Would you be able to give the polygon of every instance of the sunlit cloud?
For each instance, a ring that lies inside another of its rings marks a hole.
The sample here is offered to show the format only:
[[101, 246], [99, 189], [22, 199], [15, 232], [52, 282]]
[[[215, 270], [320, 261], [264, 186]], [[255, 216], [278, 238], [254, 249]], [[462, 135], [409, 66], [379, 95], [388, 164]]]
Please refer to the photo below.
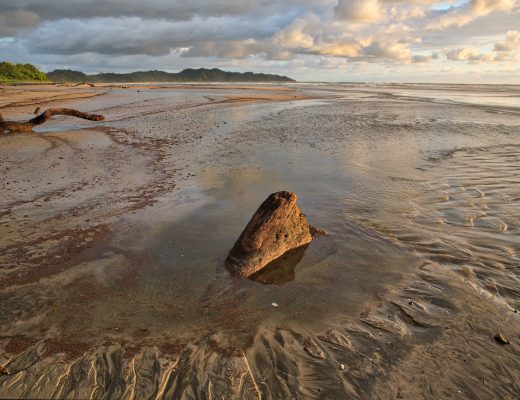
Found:
[[362, 80], [369, 72], [381, 77], [408, 78], [410, 68], [420, 69], [425, 78], [440, 79], [441, 71], [465, 78], [464, 69], [484, 69], [483, 65], [500, 65], [500, 71], [510, 71], [518, 61], [519, 43], [520, 0], [298, 0], [250, 2], [235, 0], [193, 0], [189, 2], [154, 0], [144, 2], [136, 0], [56, 0], [44, 2], [29, 0], [0, 0], [0, 50], [6, 59], [19, 62], [32, 62], [47, 70], [62, 66], [92, 71], [148, 69], [178, 70], [186, 66], [198, 67], [205, 66], [275, 72], [306, 79], [316, 76], [330, 77], [335, 71], [336, 80], [353, 73]]
[[501, 52], [505, 52], [520, 51], [520, 31], [508, 31], [505, 40], [496, 43], [494, 47], [496, 51]]
[[444, 11], [438, 13], [438, 18], [435, 18], [431, 23], [426, 26], [429, 29], [442, 29], [453, 25], [458, 26], [464, 25], [476, 19], [489, 14], [495, 11], [511, 11], [518, 4], [517, 0], [471, 0], [461, 5], [452, 7]]
[[375, 22], [383, 18], [383, 10], [378, 0], [339, 0], [338, 4], [335, 9], [335, 16], [340, 19], [362, 23], [370, 23]]

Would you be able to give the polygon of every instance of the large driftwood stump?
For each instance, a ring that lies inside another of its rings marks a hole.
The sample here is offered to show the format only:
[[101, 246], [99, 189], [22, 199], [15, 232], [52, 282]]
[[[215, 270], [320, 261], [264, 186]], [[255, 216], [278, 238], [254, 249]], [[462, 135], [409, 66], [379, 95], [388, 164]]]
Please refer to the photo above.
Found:
[[32, 132], [34, 126], [39, 125], [44, 123], [52, 117], [56, 115], [67, 115], [89, 120], [96, 121], [104, 120], [103, 115], [89, 114], [74, 109], [62, 108], [52, 108], [26, 122], [10, 121], [5, 121], [0, 113], [0, 134], [5, 131], [13, 133], [24, 132]]
[[260, 270], [274, 260], [278, 258], [288, 251], [305, 245], [311, 242], [316, 234], [322, 232], [310, 226], [305, 216], [296, 203], [297, 197], [293, 192], [281, 191], [270, 195], [260, 206], [247, 225], [235, 243], [226, 260], [226, 266], [235, 277], [248, 277]]

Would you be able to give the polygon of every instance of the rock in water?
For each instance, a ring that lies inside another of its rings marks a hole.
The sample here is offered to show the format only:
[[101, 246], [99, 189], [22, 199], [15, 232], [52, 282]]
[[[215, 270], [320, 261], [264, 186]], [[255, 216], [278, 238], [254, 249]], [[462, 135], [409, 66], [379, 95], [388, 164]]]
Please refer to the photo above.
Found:
[[296, 204], [297, 196], [293, 193], [284, 191], [271, 194], [259, 207], [235, 243], [226, 260], [226, 265], [232, 274], [238, 277], [248, 277], [263, 268], [268, 264], [290, 250], [310, 243], [316, 234], [324, 232], [314, 228], [309, 225], [305, 216]]

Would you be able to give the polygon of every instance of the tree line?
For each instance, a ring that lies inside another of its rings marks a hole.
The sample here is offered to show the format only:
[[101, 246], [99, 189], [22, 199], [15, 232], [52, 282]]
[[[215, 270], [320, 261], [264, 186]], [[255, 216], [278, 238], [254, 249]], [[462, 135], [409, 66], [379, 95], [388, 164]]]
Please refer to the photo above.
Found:
[[9, 62], [0, 62], [0, 81], [47, 81], [46, 75], [33, 65], [28, 63], [24, 64], [14, 64]]

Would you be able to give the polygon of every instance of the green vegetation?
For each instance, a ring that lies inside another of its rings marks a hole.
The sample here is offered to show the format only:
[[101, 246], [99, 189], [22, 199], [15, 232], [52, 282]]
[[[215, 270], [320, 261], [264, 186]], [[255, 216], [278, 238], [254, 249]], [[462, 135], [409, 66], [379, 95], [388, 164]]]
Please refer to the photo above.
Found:
[[47, 81], [47, 78], [45, 74], [37, 69], [34, 65], [30, 64], [15, 64], [8, 62], [0, 62], [0, 81], [16, 81]]
[[290, 82], [294, 80], [284, 76], [269, 74], [247, 72], [243, 73], [223, 71], [219, 69], [207, 69], [203, 68], [197, 69], [185, 69], [178, 73], [171, 73], [160, 71], [141, 71], [129, 73], [102, 73], [94, 75], [88, 75], [82, 72], [62, 69], [52, 71], [46, 74], [38, 70], [34, 65], [28, 64], [15, 64], [8, 62], [0, 62], [0, 82], [12, 82], [45, 81], [77, 83], [88, 82], [98, 83], [149, 82]]
[[141, 71], [129, 73], [102, 73], [94, 75], [87, 75], [82, 72], [69, 70], [55, 70], [47, 74], [47, 78], [54, 82], [60, 82], [79, 83], [88, 81], [94, 83], [125, 83], [148, 82], [290, 82], [294, 80], [284, 76], [269, 74], [247, 72], [243, 73], [223, 71], [219, 69], [201, 69], [185, 69], [178, 73], [171, 73], [160, 71]]
[[91, 81], [90, 77], [82, 72], [70, 70], [57, 69], [51, 72], [47, 73], [47, 77], [50, 81], [57, 82], [80, 83], [88, 81]]

